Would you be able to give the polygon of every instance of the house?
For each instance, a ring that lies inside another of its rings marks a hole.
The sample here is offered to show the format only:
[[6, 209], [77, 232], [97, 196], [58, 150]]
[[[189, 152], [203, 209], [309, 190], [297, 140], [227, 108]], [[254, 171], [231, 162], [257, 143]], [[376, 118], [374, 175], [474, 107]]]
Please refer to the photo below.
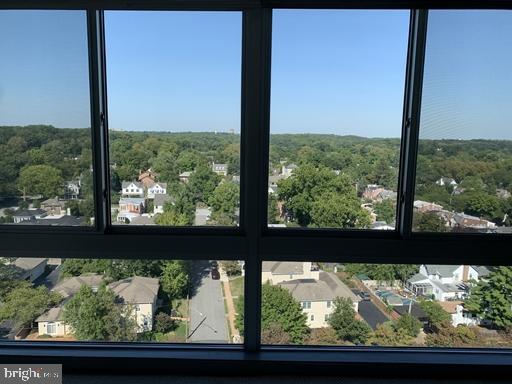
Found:
[[41, 203], [41, 209], [45, 210], [48, 214], [48, 215], [55, 216], [61, 216], [66, 214], [66, 206], [65, 208], [66, 202], [62, 200], [61, 200], [57, 197], [53, 198], [51, 198], [46, 200]]
[[293, 163], [288, 165], [283, 165], [281, 171], [281, 175], [283, 178], [287, 178], [291, 176], [293, 173], [298, 167], [296, 164]]
[[484, 229], [491, 228], [495, 228], [496, 224], [490, 221], [474, 216], [468, 215], [464, 213], [456, 213], [454, 217], [455, 227], [463, 228]]
[[180, 181], [185, 182], [183, 183], [188, 183], [190, 177], [193, 172], [189, 171], [185, 171], [181, 173], [180, 172], [179, 177]]
[[461, 299], [465, 297], [469, 288], [468, 282], [473, 281], [479, 281], [479, 279], [485, 278], [490, 272], [487, 267], [483, 266], [469, 265], [421, 265], [418, 273], [407, 280], [406, 287], [418, 296], [430, 296], [435, 298], [436, 300], [441, 301]]
[[[46, 216], [42, 218], [38, 219], [35, 218], [31, 220], [21, 222], [18, 224], [25, 225], [53, 226], [81, 226], [88, 225], [85, 217], [77, 217], [66, 215], [64, 216]], [[93, 218], [91, 218], [91, 226], [92, 224]]]
[[157, 214], [165, 212], [164, 211], [164, 206], [166, 202], [174, 202], [174, 198], [173, 200], [169, 195], [165, 194], [155, 194], [153, 202], [154, 210], [153, 209], [153, 214]]
[[442, 210], [443, 210], [443, 206], [434, 203], [418, 200], [413, 201], [413, 206], [415, 210], [422, 213], [431, 212], [438, 212]]
[[143, 183], [139, 182], [131, 181], [133, 182], [123, 181], [122, 184], [122, 195], [128, 197], [143, 197], [144, 195], [144, 187]]
[[143, 215], [132, 217], [134, 218], [129, 219], [131, 225], [156, 225], [154, 219], [154, 217], [150, 216], [147, 214], [143, 214]]
[[496, 196], [499, 198], [503, 199], [507, 199], [511, 197], [512, 196], [510, 192], [505, 189], [499, 188], [497, 188], [496, 192]]
[[47, 263], [47, 258], [16, 258], [13, 262], [6, 265], [8, 269], [16, 279], [21, 280], [25, 280], [31, 282], [33, 282], [37, 279], [44, 274]]
[[119, 199], [119, 212], [129, 212], [138, 214], [142, 214], [145, 206], [145, 200], [144, 198], [132, 197], [124, 197]]
[[397, 193], [391, 190], [386, 189], [380, 185], [374, 184], [368, 184], [365, 188], [362, 194], [362, 198], [368, 200], [377, 202], [381, 202], [388, 199], [397, 200]]
[[41, 209], [37, 208], [39, 209], [20, 209], [16, 210], [13, 214], [13, 219], [15, 224], [18, 224], [25, 221], [30, 221], [36, 219], [40, 219], [46, 216], [47, 214], [46, 210]]
[[109, 284], [108, 286], [121, 300], [123, 305], [129, 305], [133, 306], [134, 314], [137, 325], [137, 333], [153, 330], [153, 318], [156, 311], [157, 303], [157, 299], [159, 288], [159, 279], [154, 278], [135, 276]]
[[146, 189], [152, 186], [155, 182], [158, 175], [153, 170], [152, 172], [151, 168], [143, 172], [139, 172], [138, 180]]
[[65, 199], [70, 200], [75, 200], [79, 198], [80, 192], [81, 184], [80, 180], [77, 180], [73, 181], [67, 181], [65, 185]]
[[318, 280], [319, 276], [319, 268], [311, 262], [282, 262], [264, 261], [262, 264], [262, 284], [269, 282], [270, 284], [274, 285], [286, 281], [305, 279], [313, 279]]
[[279, 282], [279, 286], [289, 291], [295, 300], [300, 303], [303, 311], [307, 316], [307, 325], [311, 328], [320, 328], [328, 326], [328, 320], [330, 315], [334, 309], [334, 301], [337, 297], [348, 298], [352, 301], [355, 311], [358, 312], [358, 307], [359, 299], [335, 274], [322, 271], [319, 274], [317, 279], [311, 278], [303, 278]]
[[443, 186], [452, 186], [454, 187], [458, 185], [458, 183], [452, 178], [444, 177], [442, 177], [436, 181], [436, 185]]
[[155, 195], [157, 194], [161, 194], [163, 195], [167, 193], [167, 183], [157, 182], [147, 189], [147, 197], [150, 199], [154, 199]]
[[212, 171], [217, 174], [223, 176], [227, 176], [228, 172], [228, 164], [219, 164], [213, 163], [212, 166]]
[[56, 307], [50, 309], [37, 318], [38, 330], [39, 335], [61, 336], [65, 336], [72, 333], [71, 327], [64, 322], [63, 314], [65, 305], [80, 289], [84, 285], [91, 287], [93, 291], [97, 290], [103, 281], [103, 276], [95, 274], [88, 274], [65, 279], [56, 285], [52, 290], [52, 291], [60, 294], [63, 298], [62, 302]]
[[447, 301], [439, 303], [444, 310], [451, 315], [451, 321], [453, 326], [464, 325], [478, 325], [482, 322], [480, 318], [476, 315], [465, 310], [464, 307], [464, 303], [461, 301]]

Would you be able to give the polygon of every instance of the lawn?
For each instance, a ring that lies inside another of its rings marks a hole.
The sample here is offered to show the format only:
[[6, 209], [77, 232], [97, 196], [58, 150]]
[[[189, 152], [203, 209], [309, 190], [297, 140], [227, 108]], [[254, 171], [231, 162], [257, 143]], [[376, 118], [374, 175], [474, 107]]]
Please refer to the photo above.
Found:
[[172, 309], [175, 309], [178, 313], [180, 317], [188, 317], [188, 300], [186, 299], [177, 299], [172, 301]]
[[231, 292], [233, 297], [236, 298], [244, 294], [244, 277], [240, 276], [230, 280], [229, 281]]

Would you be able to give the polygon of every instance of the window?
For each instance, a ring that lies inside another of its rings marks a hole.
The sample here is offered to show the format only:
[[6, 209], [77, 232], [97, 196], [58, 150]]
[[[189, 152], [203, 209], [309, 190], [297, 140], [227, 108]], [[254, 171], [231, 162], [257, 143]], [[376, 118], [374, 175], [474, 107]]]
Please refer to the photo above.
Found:
[[[74, 137], [49, 145], [74, 148], [68, 153], [91, 153], [88, 164], [79, 161], [73, 171], [90, 173], [89, 201], [76, 190], [86, 187], [75, 179], [57, 200], [66, 199], [65, 209], [88, 201], [92, 213], [86, 227], [64, 228], [0, 225], [0, 357], [26, 355], [26, 361], [44, 354], [55, 359], [64, 352], [74, 365], [100, 357], [126, 370], [125, 356], [137, 356], [140, 369], [177, 364], [194, 367], [215, 357], [215, 366], [296, 367], [306, 361], [322, 372], [339, 364], [400, 363], [398, 367], [450, 367], [511, 366], [509, 319], [502, 315], [512, 302], [492, 297], [509, 297], [510, 261], [505, 249], [511, 249], [506, 222], [477, 231], [446, 230], [444, 235], [417, 227], [418, 207], [426, 164], [434, 158], [425, 143], [443, 140], [428, 133], [437, 112], [440, 126], [450, 125], [453, 119], [437, 107], [471, 101], [474, 95], [490, 94], [482, 103], [495, 119], [497, 107], [506, 116], [508, 72], [506, 50], [495, 47], [509, 36], [506, 11], [352, 10], [277, 9], [283, 2], [186, 2], [150, 3], [134, 0], [121, 6], [116, 2], [83, 0], [84, 10], [0, 11], [0, 29], [9, 27], [0, 39], [0, 47], [8, 54], [0, 66], [3, 72], [8, 64], [18, 71], [28, 66], [5, 43], [30, 32], [29, 42], [16, 47], [37, 54], [37, 42], [63, 23], [71, 31], [82, 26], [82, 37], [59, 30], [46, 51], [53, 60], [61, 56], [85, 59], [81, 66], [67, 63], [54, 75], [86, 101], [77, 103], [89, 114], [89, 145]], [[498, 143], [478, 136], [459, 154], [465, 160], [485, 183], [496, 180], [496, 197], [506, 218], [506, 138]], [[81, 333], [81, 321], [66, 317], [72, 326], [54, 320], [81, 298], [106, 304], [97, 327], [106, 334]], [[0, 186], [10, 184], [27, 155], [39, 154], [38, 144], [18, 156], [4, 133], [0, 132]], [[454, 66], [434, 61], [441, 45], [435, 34], [443, 35], [449, 62], [464, 57], [469, 80], [450, 84]], [[85, 287], [66, 302], [44, 286], [63, 283], [71, 278], [83, 279], [72, 287]], [[15, 94], [5, 87], [16, 70], [0, 77], [0, 112]], [[57, 15], [56, 21], [34, 34], [31, 15]], [[22, 325], [39, 343], [8, 341]], [[455, 175], [432, 178], [435, 187], [454, 187]], [[33, 89], [43, 101], [54, 101], [52, 88]], [[85, 76], [83, 88], [65, 76], [67, 71]], [[64, 103], [59, 119], [80, 114]], [[153, 298], [150, 303], [125, 298], [127, 292]], [[42, 336], [45, 322], [56, 324], [56, 334]], [[483, 63], [491, 68], [478, 77], [470, 73]], [[40, 141], [39, 131], [30, 127], [30, 144]], [[472, 30], [483, 29], [476, 35], [467, 31], [468, 17], [474, 17]], [[135, 281], [159, 290], [128, 288]], [[60, 205], [50, 204], [45, 212], [54, 216]], [[479, 121], [473, 107], [467, 118], [473, 124]], [[21, 120], [32, 116], [28, 107], [17, 115]], [[493, 73], [502, 80], [490, 93]], [[307, 8], [315, 6], [307, 1], [290, 5]], [[37, 6], [55, 8], [55, 3], [42, 1]], [[57, 167], [68, 163], [68, 156], [60, 156]], [[61, 84], [44, 73], [38, 78]], [[101, 275], [108, 281], [85, 282]], [[74, 43], [60, 48], [61, 38]], [[0, 205], [0, 216], [12, 214]], [[301, 179], [304, 163], [310, 172]], [[66, 132], [55, 121], [56, 133]], [[216, 199], [203, 192], [218, 191]], [[73, 334], [66, 342], [60, 332]], [[343, 0], [332, 7], [348, 6]]]
[[[193, 226], [237, 226], [239, 221], [240, 143], [241, 16], [239, 12], [132, 12], [110, 11], [105, 13], [107, 68], [108, 72], [111, 197], [112, 207], [112, 223], [134, 225]], [[143, 206], [142, 212], [125, 211], [122, 206], [127, 199], [140, 201]], [[137, 197], [122, 195], [122, 188], [132, 182], [136, 184]], [[158, 182], [165, 190], [155, 193], [150, 190]]]
[[322, 228], [395, 229], [402, 111], [409, 19], [408, 11], [288, 10], [275, 10], [273, 17], [270, 158], [268, 200], [269, 224]]
[[0, 10], [0, 48], [2, 59], [0, 63], [0, 191], [0, 224], [49, 226], [84, 226], [94, 224], [94, 208], [91, 139], [88, 48], [86, 15], [85, 11], [42, 11]]
[[50, 334], [55, 334], [56, 332], [56, 324], [54, 323], [48, 323], [47, 326], [47, 333]]
[[447, 232], [510, 233], [510, 149], [512, 144], [509, 124], [512, 114], [509, 106], [512, 100], [512, 74], [509, 69], [512, 65], [512, 58], [504, 48], [512, 43], [511, 32], [512, 13], [496, 11], [431, 11], [429, 15], [420, 126], [420, 134], [414, 208], [414, 227], [415, 231]]

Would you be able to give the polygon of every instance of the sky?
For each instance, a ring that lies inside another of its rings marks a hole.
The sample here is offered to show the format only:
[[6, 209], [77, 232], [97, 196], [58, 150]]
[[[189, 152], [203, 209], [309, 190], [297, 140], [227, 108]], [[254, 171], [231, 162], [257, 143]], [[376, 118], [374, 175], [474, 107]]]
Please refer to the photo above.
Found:
[[[401, 128], [409, 16], [408, 11], [377, 11], [275, 10], [273, 18], [271, 113], [271, 133], [324, 133], [373, 137], [400, 137]], [[107, 72], [109, 127], [116, 130], [165, 131], [240, 131], [242, 18], [240, 12], [144, 12], [106, 11]], [[512, 139], [512, 12], [486, 11], [430, 11], [420, 132], [420, 138], [466, 138]], [[0, 11], [0, 125], [51, 124], [58, 127], [89, 127], [90, 122], [86, 19], [83, 11]]]

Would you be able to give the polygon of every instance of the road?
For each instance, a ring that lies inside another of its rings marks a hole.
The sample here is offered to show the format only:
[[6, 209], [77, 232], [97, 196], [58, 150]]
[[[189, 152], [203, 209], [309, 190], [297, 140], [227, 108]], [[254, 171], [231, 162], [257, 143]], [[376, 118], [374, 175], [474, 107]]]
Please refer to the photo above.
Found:
[[378, 325], [390, 320], [377, 308], [377, 306], [367, 299], [366, 301], [360, 301], [358, 308], [359, 308], [358, 312], [361, 316], [370, 326], [374, 331]]
[[210, 266], [208, 261], [196, 261], [194, 264], [191, 278], [190, 311], [189, 342], [198, 343], [229, 343], [227, 318], [226, 317], [220, 280], [212, 280], [210, 274]]

